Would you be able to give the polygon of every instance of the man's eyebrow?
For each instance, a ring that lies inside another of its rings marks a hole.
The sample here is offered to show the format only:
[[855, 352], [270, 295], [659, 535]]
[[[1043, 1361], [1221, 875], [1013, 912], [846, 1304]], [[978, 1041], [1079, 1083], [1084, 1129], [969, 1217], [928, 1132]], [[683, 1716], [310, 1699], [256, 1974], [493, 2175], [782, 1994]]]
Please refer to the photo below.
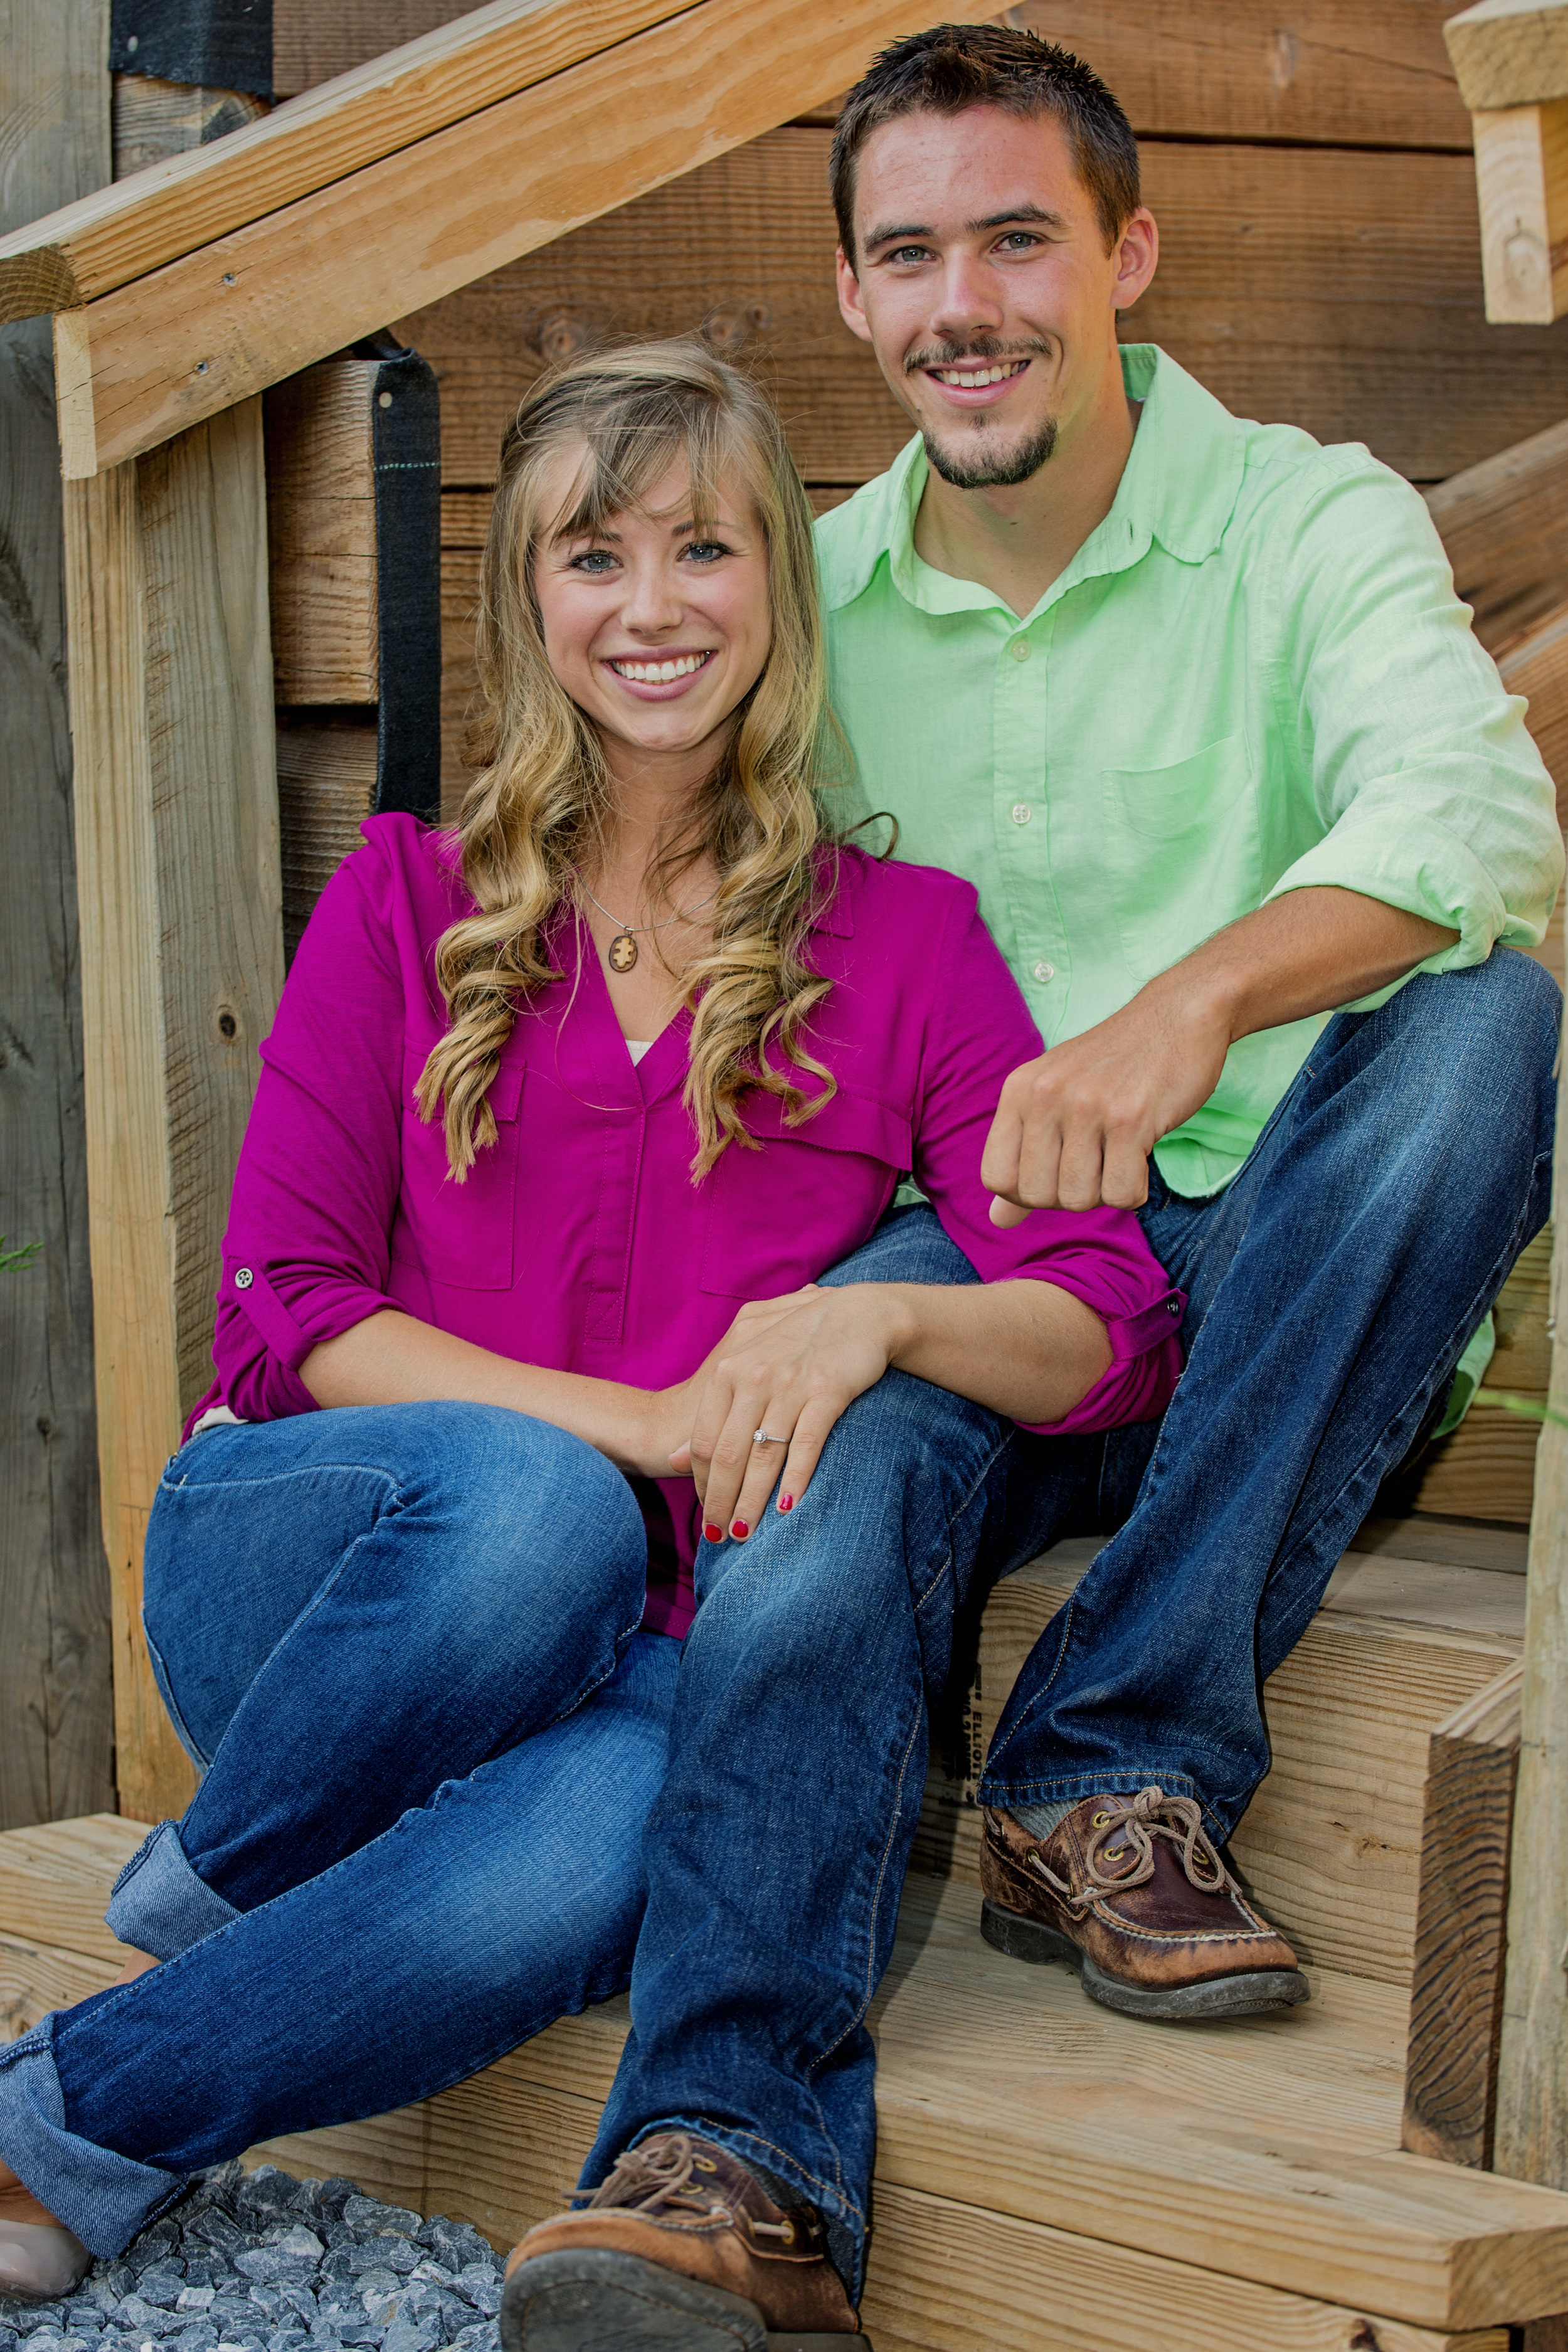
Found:
[[895, 225], [880, 226], [863, 240], [867, 250], [892, 242], [922, 240], [931, 237], [935, 232], [931, 225]]
[[1005, 227], [1020, 223], [1029, 223], [1060, 228], [1068, 226], [1064, 216], [1029, 202], [1026, 202], [996, 214], [971, 221], [967, 226], [970, 232], [974, 233]]

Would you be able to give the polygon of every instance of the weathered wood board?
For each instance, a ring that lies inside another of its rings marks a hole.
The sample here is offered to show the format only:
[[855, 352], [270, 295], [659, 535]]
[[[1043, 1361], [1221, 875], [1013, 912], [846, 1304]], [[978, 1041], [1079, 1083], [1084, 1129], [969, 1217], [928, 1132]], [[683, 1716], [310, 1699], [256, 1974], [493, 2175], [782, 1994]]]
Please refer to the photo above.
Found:
[[276, 385], [264, 398], [268, 509], [269, 599], [276, 698], [280, 705], [375, 703], [379, 688], [375, 492], [371, 404], [377, 363], [346, 358], [319, 364]]
[[[1219, 138], [1468, 151], [1469, 122], [1442, 38], [1447, 0], [1384, 0], [1371, 12], [1349, 0], [1304, 0], [1283, 15], [1269, 0], [1123, 0], [1113, 11], [1079, 0], [1023, 0], [1010, 18], [1077, 52], [1110, 83], [1140, 136]], [[340, 0], [328, 11], [315, 0], [274, 0], [274, 74], [279, 96], [290, 95], [351, 68], [463, 13], [461, 0]]]
[[258, 1067], [256, 1046], [270, 1023], [283, 977], [276, 773], [267, 598], [260, 403], [222, 415], [139, 462], [67, 490], [67, 562], [87, 1080], [87, 1124], [103, 1521], [111, 1574], [121, 1810], [151, 1819], [184, 1810], [193, 1783], [156, 1692], [140, 1629], [141, 1549], [158, 1481], [187, 1412], [211, 1379], [211, 1322], [229, 1186]]
[[1426, 1793], [1402, 2145], [1415, 2153], [1480, 2168], [1491, 2162], [1504, 1969], [1510, 1851], [1519, 1748], [1522, 1663], [1517, 1663], [1433, 1731]]
[[[0, 1279], [0, 1828], [94, 1810], [113, 1801], [109, 1578], [99, 1525], [80, 1007], [66, 671], [62, 519], [47, 321], [0, 326], [0, 814], [7, 850], [0, 869], [0, 1225], [11, 1243], [40, 1245], [34, 1263]], [[108, 0], [0, 0], [0, 232], [96, 185], [109, 175]]]

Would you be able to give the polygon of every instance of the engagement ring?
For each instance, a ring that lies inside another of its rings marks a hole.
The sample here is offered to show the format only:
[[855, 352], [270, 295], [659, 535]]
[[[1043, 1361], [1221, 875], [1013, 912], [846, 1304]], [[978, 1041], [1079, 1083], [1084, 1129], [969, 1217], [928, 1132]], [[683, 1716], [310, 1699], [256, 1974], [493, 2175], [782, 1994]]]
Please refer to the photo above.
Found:
[[760, 1429], [754, 1433], [752, 1443], [759, 1445], [782, 1444], [785, 1442], [784, 1439], [771, 1436], [763, 1430]]

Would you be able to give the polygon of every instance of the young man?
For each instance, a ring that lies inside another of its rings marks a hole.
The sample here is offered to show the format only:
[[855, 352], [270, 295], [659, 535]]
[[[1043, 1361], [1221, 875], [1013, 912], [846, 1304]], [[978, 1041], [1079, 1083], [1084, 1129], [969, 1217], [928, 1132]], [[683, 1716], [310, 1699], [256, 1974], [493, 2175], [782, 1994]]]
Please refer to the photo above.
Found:
[[870, 805], [897, 814], [900, 854], [970, 877], [1050, 1048], [1005, 1085], [982, 1171], [1004, 1220], [1039, 1205], [1132, 1204], [1187, 1305], [1184, 1379], [1162, 1424], [1050, 1465], [1058, 1532], [1119, 1529], [1026, 1663], [992, 1745], [985, 1773], [984, 1934], [1025, 1960], [1077, 1949], [1088, 1991], [1151, 2017], [1228, 2013], [1305, 1997], [1275, 1937], [1187, 1833], [1229, 1834], [1270, 1761], [1259, 1687], [1302, 1633], [1384, 1476], [1436, 1425], [1458, 1358], [1546, 1208], [1559, 994], [1538, 964], [1492, 948], [1540, 942], [1563, 868], [1550, 780], [1462, 605], [1420, 497], [1359, 446], [1323, 448], [1295, 428], [1239, 422], [1154, 346], [1118, 348], [1116, 322], [1152, 278], [1159, 247], [1126, 117], [1082, 63], [1020, 31], [944, 26], [888, 51], [846, 104], [833, 150], [840, 307], [920, 431], [889, 471], [819, 525], [837, 700]]
[[[1003, 1219], [1048, 1202], [1141, 1204], [1155, 1251], [1187, 1294], [1188, 1369], [1161, 1426], [1089, 1439], [1024, 1436], [923, 1382], [887, 1383], [820, 1485], [844, 1512], [843, 1573], [829, 1593], [791, 1582], [790, 1519], [774, 1515], [705, 1587], [702, 1614], [719, 1642], [730, 1601], [763, 1612], [745, 1659], [695, 1639], [681, 1667], [687, 1710], [645, 1843], [649, 1899], [631, 1981], [634, 2029], [584, 2179], [591, 2202], [530, 2234], [514, 2255], [500, 2323], [506, 2351], [805, 2347], [855, 2332], [874, 2136], [868, 2006], [886, 1963], [924, 1773], [924, 1704], [951, 1675], [953, 1614], [967, 1595], [1068, 1531], [1120, 1528], [1023, 1673], [989, 1758], [986, 1934], [1026, 1958], [1073, 1948], [1095, 1997], [1154, 2018], [1236, 2013], [1305, 1998], [1292, 1952], [1230, 1879], [1219, 1850], [1268, 1764], [1258, 1685], [1300, 1633], [1379, 1484], [1440, 1411], [1457, 1359], [1546, 1207], [1558, 992], [1534, 962], [1490, 948], [1541, 940], [1563, 866], [1549, 780], [1466, 620], [1420, 499], [1364, 454], [1237, 422], [1161, 353], [1117, 348], [1114, 320], [1152, 276], [1157, 247], [1125, 118], [1084, 67], [1024, 35], [944, 27], [891, 50], [847, 100], [835, 150], [842, 303], [921, 433], [895, 466], [821, 526], [838, 698], [869, 806], [898, 814], [901, 855], [966, 873], [1051, 1045], [1005, 1087], [983, 1171]], [[929, 1209], [888, 1223], [855, 1265], [858, 1279], [963, 1280]], [[921, 1426], [921, 1476], [895, 1487], [879, 1409]], [[912, 1592], [875, 1530], [896, 1517], [928, 1568]]]

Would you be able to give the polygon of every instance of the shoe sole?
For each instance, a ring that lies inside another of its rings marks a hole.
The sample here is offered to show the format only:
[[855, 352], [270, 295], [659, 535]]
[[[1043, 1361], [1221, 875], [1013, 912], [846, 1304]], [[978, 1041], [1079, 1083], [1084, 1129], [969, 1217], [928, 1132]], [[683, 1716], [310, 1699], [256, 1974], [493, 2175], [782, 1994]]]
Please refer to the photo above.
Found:
[[1079, 1966], [1084, 1992], [1102, 2005], [1126, 2014], [1155, 2021], [1175, 2021], [1252, 2015], [1299, 2005], [1310, 1998], [1309, 1981], [1300, 1970], [1256, 1970], [1171, 1990], [1155, 1990], [1128, 1985], [1109, 1976], [1067, 1934], [984, 1899], [981, 1924], [984, 1940], [1008, 1956], [1033, 1964], [1061, 1960]]
[[725, 2289], [702, 2284], [645, 2259], [605, 2248], [545, 2253], [521, 2264], [505, 2284], [500, 2317], [501, 2352], [842, 2352], [849, 2343], [870, 2352], [868, 2337], [831, 2333], [768, 2330], [756, 2305]]

